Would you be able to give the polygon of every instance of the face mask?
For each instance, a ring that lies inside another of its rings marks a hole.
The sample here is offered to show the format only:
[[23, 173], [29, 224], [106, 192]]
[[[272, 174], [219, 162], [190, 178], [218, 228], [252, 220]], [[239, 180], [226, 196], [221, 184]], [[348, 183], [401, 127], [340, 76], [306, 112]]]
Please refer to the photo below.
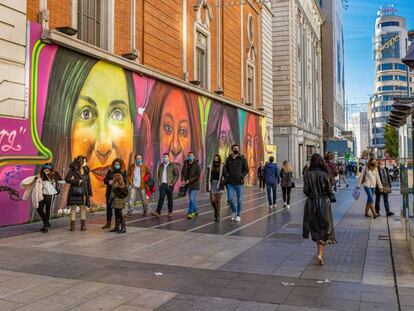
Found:
[[44, 171], [45, 174], [48, 175], [50, 174], [50, 171]]
[[142, 160], [136, 160], [136, 163], [137, 165], [141, 165], [142, 164]]
[[239, 150], [233, 150], [233, 154], [237, 155], [239, 152]]
[[167, 164], [168, 164], [169, 160], [168, 158], [163, 158], [164, 163]]
[[220, 162], [219, 161], [215, 159], [215, 160], [212, 162], [216, 164]]
[[88, 166], [87, 165], [87, 163], [85, 162], [81, 165], [84, 167]]
[[188, 159], [190, 162], [194, 161], [194, 156], [189, 156]]
[[385, 168], [385, 165], [382, 165], [380, 166], [382, 170], [383, 169]]
[[121, 165], [119, 164], [115, 164], [114, 167], [117, 171], [118, 170], [121, 168]]

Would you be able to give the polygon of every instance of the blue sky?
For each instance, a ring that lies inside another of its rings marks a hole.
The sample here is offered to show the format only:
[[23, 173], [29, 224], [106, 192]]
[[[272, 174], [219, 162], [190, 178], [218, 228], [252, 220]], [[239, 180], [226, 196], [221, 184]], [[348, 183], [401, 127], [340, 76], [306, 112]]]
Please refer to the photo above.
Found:
[[409, 30], [414, 30], [414, 0], [396, 0], [392, 1], [376, 0], [349, 0], [349, 6], [348, 10], [344, 12], [344, 29], [345, 51], [345, 79], [346, 97], [349, 104], [368, 102], [369, 97], [374, 91], [374, 66], [372, 48], [372, 40], [374, 33], [376, 14], [380, 5], [393, 4], [398, 11], [397, 14], [407, 18], [407, 26]]

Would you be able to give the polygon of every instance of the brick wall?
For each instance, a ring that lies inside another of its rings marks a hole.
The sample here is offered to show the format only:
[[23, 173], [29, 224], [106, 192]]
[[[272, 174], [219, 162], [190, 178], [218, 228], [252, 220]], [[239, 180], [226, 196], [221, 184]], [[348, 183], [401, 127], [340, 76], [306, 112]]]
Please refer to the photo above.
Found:
[[115, 54], [119, 54], [119, 55], [127, 53], [131, 51], [130, 37], [131, 35], [131, 1], [129, 0], [115, 0], [115, 6], [114, 23], [115, 27], [114, 32], [115, 44], [114, 48]]

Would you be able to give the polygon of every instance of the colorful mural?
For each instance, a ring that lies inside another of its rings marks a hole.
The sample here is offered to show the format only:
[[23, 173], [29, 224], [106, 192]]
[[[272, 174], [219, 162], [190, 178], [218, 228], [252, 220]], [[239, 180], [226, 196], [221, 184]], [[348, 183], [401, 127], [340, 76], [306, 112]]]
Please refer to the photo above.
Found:
[[[39, 165], [53, 160], [56, 170], [64, 177], [72, 160], [79, 155], [86, 156], [91, 170], [91, 181], [94, 192], [92, 203], [98, 206], [105, 206], [105, 187], [103, 179], [114, 158], [122, 158], [126, 163], [130, 163], [135, 153], [142, 153], [145, 163], [151, 167], [154, 175], [163, 154], [168, 152], [171, 160], [181, 165], [189, 151], [193, 151], [203, 168], [211, 161], [214, 154], [219, 153], [223, 159], [228, 155], [232, 144], [239, 143], [251, 169], [250, 184], [255, 184], [258, 165], [264, 157], [264, 119], [256, 115], [141, 75], [56, 45], [46, 45], [40, 41], [41, 25], [31, 23], [30, 28], [30, 54], [29, 116], [27, 120], [1, 119], [0, 140], [0, 187], [0, 226], [28, 222], [34, 214], [29, 201], [16, 201], [16, 194], [22, 194], [18, 187], [21, 180], [39, 172]], [[52, 212], [65, 207], [67, 188], [54, 201]]]

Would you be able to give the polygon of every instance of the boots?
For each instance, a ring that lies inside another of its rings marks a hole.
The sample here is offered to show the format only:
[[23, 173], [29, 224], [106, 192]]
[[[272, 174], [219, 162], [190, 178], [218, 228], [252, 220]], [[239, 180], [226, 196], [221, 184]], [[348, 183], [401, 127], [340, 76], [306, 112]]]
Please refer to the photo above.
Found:
[[86, 231], [87, 229], [86, 230], [85, 220], [81, 220], [81, 231]]
[[121, 219], [120, 224], [121, 224], [121, 228], [120, 229], [117, 233], [126, 233], [126, 224], [124, 219]]
[[115, 221], [115, 225], [113, 229], [110, 230], [110, 232], [118, 232], [120, 229], [120, 224], [119, 220], [116, 219]]
[[371, 217], [368, 213], [368, 212], [370, 208], [369, 209], [369, 204], [367, 203], [365, 207], [365, 217]]
[[374, 219], [378, 217], [378, 214], [376, 212], [373, 204], [369, 204], [369, 207], [372, 213]]
[[103, 229], [109, 229], [111, 226], [111, 220], [107, 220], [106, 224], [101, 228]]
[[70, 224], [70, 231], [75, 231], [75, 221], [72, 221], [71, 219]]

